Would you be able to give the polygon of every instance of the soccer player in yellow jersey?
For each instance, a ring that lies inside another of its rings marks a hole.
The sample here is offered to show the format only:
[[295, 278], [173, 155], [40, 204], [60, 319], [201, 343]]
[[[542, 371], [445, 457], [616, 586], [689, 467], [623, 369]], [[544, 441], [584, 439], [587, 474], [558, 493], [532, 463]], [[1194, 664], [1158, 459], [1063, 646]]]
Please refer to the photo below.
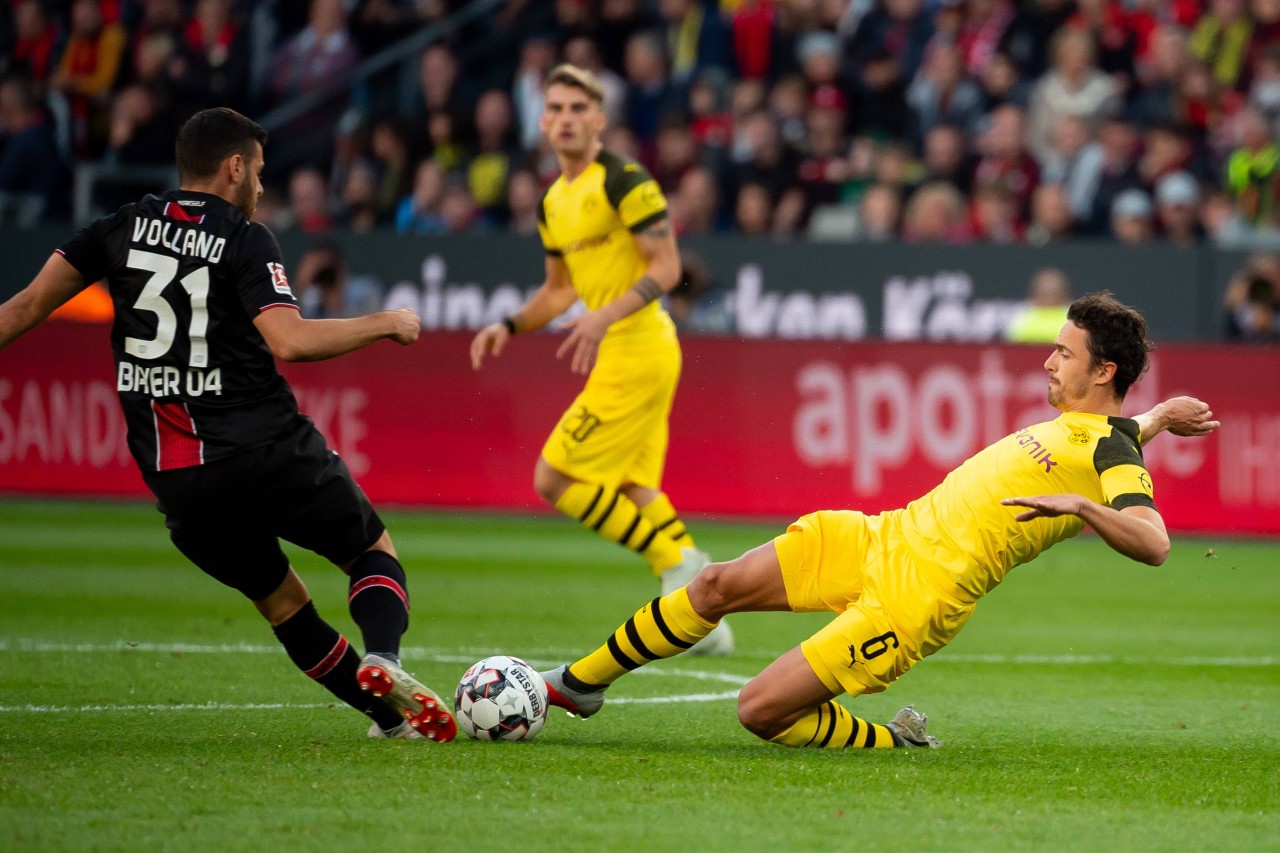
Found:
[[[480, 369], [487, 354], [500, 355], [511, 336], [540, 329], [581, 299], [588, 310], [575, 320], [557, 355], [571, 354], [572, 371], [588, 375], [586, 385], [561, 418], [544, 445], [534, 471], [535, 491], [556, 509], [605, 538], [640, 553], [661, 580], [664, 595], [689, 583], [708, 562], [660, 487], [668, 441], [668, 419], [681, 367], [681, 353], [672, 321], [657, 300], [677, 285], [682, 270], [662, 191], [641, 165], [603, 149], [599, 138], [606, 121], [602, 107], [603, 89], [591, 73], [570, 65], [560, 65], [547, 75], [541, 128], [557, 156], [561, 175], [546, 191], [538, 210], [539, 231], [545, 250], [546, 280], [519, 312], [478, 332], [470, 346], [473, 368]], [[703, 636], [694, 653], [720, 655], [732, 652], [733, 636], [723, 622], [708, 636]]]
[[586, 718], [600, 709], [608, 684], [649, 661], [676, 655], [706, 635], [726, 614], [747, 611], [833, 611], [838, 615], [821, 630], [773, 662], [740, 691], [737, 714], [743, 726], [765, 740], [800, 748], [938, 746], [926, 729], [926, 718], [908, 705], [885, 726], [861, 720], [833, 700], [843, 692], [855, 696], [882, 691], [917, 662], [948, 644], [972, 614], [977, 600], [1001, 582], [1009, 570], [1089, 526], [1113, 549], [1134, 560], [1159, 566], [1169, 554], [1169, 538], [1156, 505], [1140, 447], [1163, 430], [1189, 436], [1208, 434], [1219, 426], [1206, 404], [1189, 396], [1170, 399], [1132, 420], [1120, 416], [1124, 395], [1147, 367], [1146, 323], [1140, 314], [1103, 292], [1074, 301], [1046, 363], [1049, 402], [1063, 413], [1055, 420], [1023, 428], [977, 453], [949, 474], [940, 485], [902, 509], [871, 516], [852, 511], [824, 511], [801, 517], [782, 535], [730, 562], [711, 564], [686, 587], [647, 603], [594, 653], [545, 674], [552, 702]]

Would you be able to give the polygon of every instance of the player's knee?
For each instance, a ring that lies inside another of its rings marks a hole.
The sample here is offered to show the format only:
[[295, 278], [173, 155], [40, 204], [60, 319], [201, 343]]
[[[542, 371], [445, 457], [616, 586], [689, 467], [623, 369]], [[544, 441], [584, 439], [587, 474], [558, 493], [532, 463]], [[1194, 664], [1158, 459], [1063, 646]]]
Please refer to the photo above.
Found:
[[733, 577], [726, 563], [712, 563], [703, 568], [689, 585], [688, 592], [691, 603], [700, 616], [711, 621], [717, 621], [725, 615], [733, 611], [736, 593], [733, 587]]
[[776, 710], [768, 700], [764, 690], [760, 688], [757, 679], [744, 686], [738, 697], [737, 714], [740, 724], [747, 730], [764, 740], [772, 740], [787, 729], [786, 722], [777, 714]]

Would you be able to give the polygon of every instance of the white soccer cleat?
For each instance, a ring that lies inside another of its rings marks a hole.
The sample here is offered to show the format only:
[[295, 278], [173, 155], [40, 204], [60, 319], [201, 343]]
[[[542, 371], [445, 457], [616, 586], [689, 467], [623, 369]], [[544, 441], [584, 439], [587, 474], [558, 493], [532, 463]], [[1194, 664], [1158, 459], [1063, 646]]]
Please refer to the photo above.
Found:
[[[690, 583], [711, 561], [707, 553], [695, 548], [682, 548], [684, 558], [681, 563], [666, 570], [660, 574], [661, 592], [664, 596]], [[689, 650], [690, 654], [702, 656], [726, 656], [733, 653], [735, 646], [734, 635], [726, 620], [722, 620], [707, 637], [700, 641]]]
[[456, 722], [439, 696], [395, 663], [379, 656], [370, 654], [364, 657], [357, 672], [357, 681], [362, 689], [384, 700], [405, 718], [406, 722], [426, 739], [441, 742], [452, 741], [458, 732]]
[[376, 722], [371, 724], [367, 736], [372, 739], [426, 739], [424, 735], [411, 726], [406, 720], [391, 730], [383, 730]]
[[938, 748], [941, 744], [937, 738], [926, 732], [927, 718], [925, 714], [916, 711], [912, 705], [908, 705], [897, 713], [889, 723], [885, 724], [902, 746], [922, 748]]
[[546, 684], [549, 704], [563, 708], [571, 714], [584, 718], [589, 717], [600, 710], [604, 702], [604, 689], [587, 692], [578, 691], [566, 686], [564, 677], [569, 665], [562, 665], [552, 670], [540, 673]]

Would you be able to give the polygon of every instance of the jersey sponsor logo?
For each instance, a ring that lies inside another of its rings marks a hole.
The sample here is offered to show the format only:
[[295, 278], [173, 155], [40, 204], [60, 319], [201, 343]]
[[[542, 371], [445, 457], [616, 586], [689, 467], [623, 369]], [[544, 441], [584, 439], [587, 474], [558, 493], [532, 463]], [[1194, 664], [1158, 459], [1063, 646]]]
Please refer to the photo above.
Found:
[[293, 296], [285, 271], [284, 265], [276, 262], [267, 262], [267, 267], [272, 279], [272, 285], [276, 292], [288, 295]]
[[216, 236], [201, 229], [183, 227], [174, 221], [167, 221], [140, 217], [134, 222], [132, 243], [164, 247], [177, 254], [201, 258], [212, 264], [220, 262], [226, 243], [226, 238]]
[[563, 254], [568, 254], [584, 250], [596, 248], [608, 244], [611, 240], [612, 234], [604, 234], [591, 237], [569, 243], [562, 249]]
[[1090, 435], [1087, 430], [1079, 429], [1071, 432], [1069, 436], [1069, 441], [1074, 444], [1083, 446], [1089, 444], [1090, 440]]
[[1046, 473], [1051, 473], [1053, 468], [1059, 463], [1051, 458], [1051, 452], [1042, 445], [1026, 428], [1015, 433], [1017, 444], [1023, 448], [1030, 457], [1043, 466]]
[[206, 202], [202, 200], [178, 200], [178, 204], [184, 207], [202, 207], [206, 205]]

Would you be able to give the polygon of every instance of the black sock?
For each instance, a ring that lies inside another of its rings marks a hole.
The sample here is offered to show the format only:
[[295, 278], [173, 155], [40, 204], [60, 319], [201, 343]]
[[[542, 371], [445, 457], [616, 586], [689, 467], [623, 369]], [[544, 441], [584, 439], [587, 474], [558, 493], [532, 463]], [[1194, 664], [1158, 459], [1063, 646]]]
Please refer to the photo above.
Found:
[[409, 619], [409, 604], [405, 572], [399, 562], [388, 553], [377, 549], [366, 552], [354, 561], [350, 573], [349, 596], [348, 603], [351, 616], [362, 632], [365, 651], [398, 661], [401, 638], [407, 628]]
[[319, 616], [312, 602], [308, 603], [283, 623], [273, 628], [274, 633], [296, 666], [339, 699], [372, 719], [385, 730], [396, 727], [402, 720], [396, 711], [377, 698], [361, 689], [356, 679], [359, 657], [346, 638]]

